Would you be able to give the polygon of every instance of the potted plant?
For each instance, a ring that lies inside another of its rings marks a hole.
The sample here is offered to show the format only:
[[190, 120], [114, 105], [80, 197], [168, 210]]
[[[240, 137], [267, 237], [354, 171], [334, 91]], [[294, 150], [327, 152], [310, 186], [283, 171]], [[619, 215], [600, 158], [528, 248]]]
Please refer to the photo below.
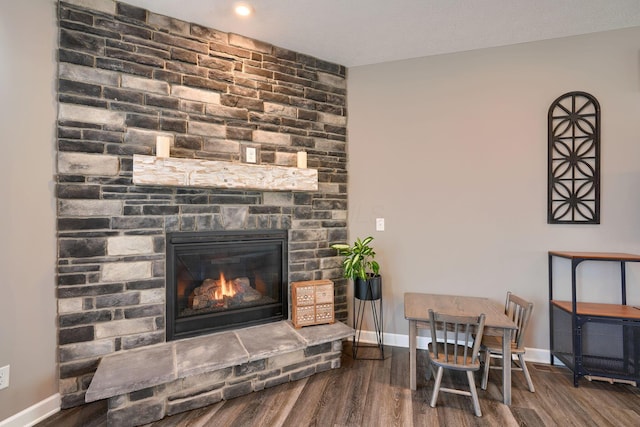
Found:
[[381, 277], [379, 273], [379, 265], [375, 258], [376, 253], [371, 245], [373, 237], [369, 236], [363, 239], [357, 238], [353, 245], [343, 244], [335, 244], [330, 247], [337, 250], [340, 255], [346, 255], [343, 263], [344, 277], [353, 280], [354, 284], [354, 296], [361, 300], [378, 300], [381, 296]]

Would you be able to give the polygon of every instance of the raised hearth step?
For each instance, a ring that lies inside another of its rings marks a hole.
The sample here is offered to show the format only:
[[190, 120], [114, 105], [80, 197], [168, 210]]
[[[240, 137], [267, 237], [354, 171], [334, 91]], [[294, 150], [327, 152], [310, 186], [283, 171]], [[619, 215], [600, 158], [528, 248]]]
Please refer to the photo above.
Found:
[[168, 342], [132, 350], [117, 352], [103, 357], [85, 395], [85, 401], [90, 402], [129, 393], [170, 382], [174, 380], [231, 367], [281, 354], [285, 354], [317, 345], [347, 338], [354, 335], [353, 329], [340, 322], [295, 329], [290, 321], [281, 321], [238, 330], [221, 332], [209, 335]]

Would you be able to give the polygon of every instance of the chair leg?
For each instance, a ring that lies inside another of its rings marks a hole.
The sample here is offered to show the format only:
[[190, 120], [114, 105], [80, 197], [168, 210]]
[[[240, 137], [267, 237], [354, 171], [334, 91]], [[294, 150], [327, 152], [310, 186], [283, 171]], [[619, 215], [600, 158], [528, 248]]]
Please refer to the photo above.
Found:
[[436, 370], [434, 366], [434, 365], [429, 363], [426, 370], [427, 372], [425, 377], [427, 382], [429, 382], [431, 378], [431, 376], [436, 377]]
[[443, 371], [444, 371], [443, 367], [439, 366], [437, 372], [435, 380], [433, 393], [432, 398], [430, 404], [431, 407], [435, 407], [439, 392], [443, 375]]
[[482, 415], [480, 408], [478, 396], [475, 383], [474, 376], [474, 371], [466, 371], [468, 379], [471, 395], [473, 402], [476, 417], [481, 417]]
[[483, 353], [485, 353], [484, 362], [484, 368], [482, 372], [482, 376], [481, 387], [484, 390], [486, 390], [488, 381], [489, 369], [490, 371], [491, 356], [490, 352], [488, 350]]
[[535, 392], [535, 389], [529, 372], [526, 364], [524, 360], [524, 354], [519, 354], [518, 357], [520, 363], [520, 367], [521, 367], [526, 379], [529, 389], [531, 392]]

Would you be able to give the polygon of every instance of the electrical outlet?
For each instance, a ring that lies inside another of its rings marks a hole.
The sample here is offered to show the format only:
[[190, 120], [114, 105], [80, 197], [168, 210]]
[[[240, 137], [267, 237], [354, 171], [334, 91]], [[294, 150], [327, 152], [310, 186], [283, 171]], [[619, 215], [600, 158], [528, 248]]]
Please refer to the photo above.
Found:
[[9, 387], [10, 366], [11, 365], [7, 365], [5, 366], [0, 368], [0, 389], [3, 389]]

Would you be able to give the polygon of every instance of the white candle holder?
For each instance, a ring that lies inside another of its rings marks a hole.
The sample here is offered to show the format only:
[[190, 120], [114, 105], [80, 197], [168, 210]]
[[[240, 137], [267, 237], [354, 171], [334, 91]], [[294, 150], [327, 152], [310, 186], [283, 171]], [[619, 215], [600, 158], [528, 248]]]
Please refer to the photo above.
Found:
[[156, 157], [161, 158], [166, 158], [170, 157], [170, 153], [171, 137], [165, 136], [157, 136], [156, 141]]
[[307, 168], [307, 152], [301, 151], [297, 153], [297, 167], [300, 168]]

